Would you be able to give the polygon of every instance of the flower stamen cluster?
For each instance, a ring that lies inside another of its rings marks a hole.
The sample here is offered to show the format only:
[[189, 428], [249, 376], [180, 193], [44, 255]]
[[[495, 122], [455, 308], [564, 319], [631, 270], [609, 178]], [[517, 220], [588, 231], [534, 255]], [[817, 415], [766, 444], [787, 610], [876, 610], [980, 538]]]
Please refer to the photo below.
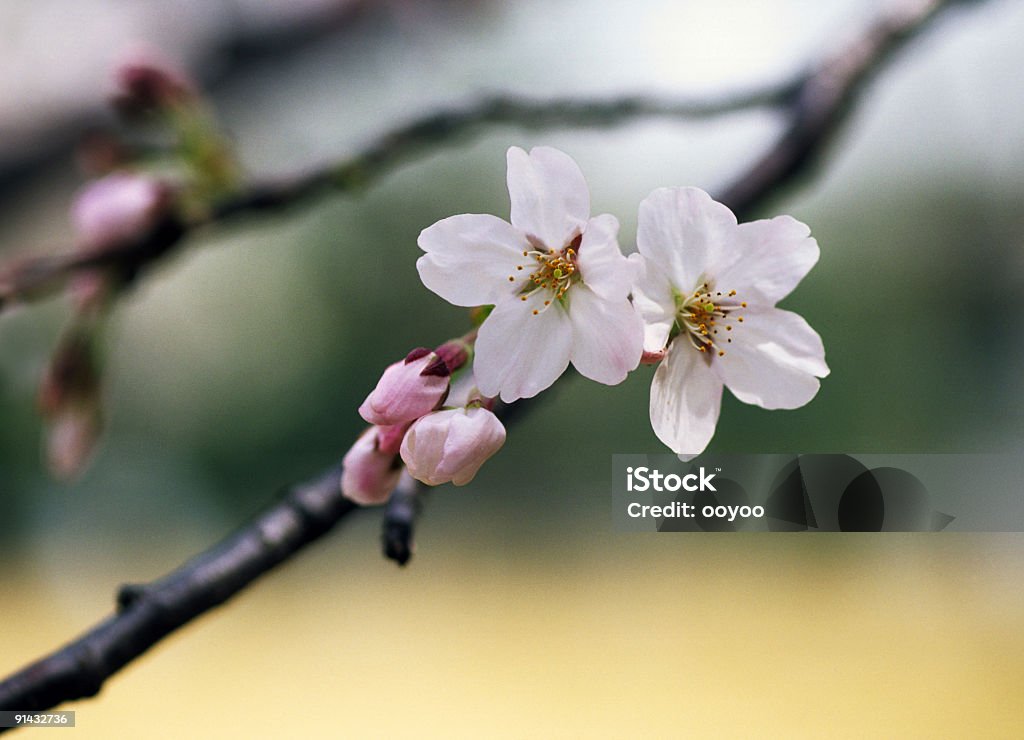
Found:
[[[524, 301], [537, 290], [548, 290], [555, 300], [562, 301], [570, 287], [581, 279], [576, 256], [583, 236], [579, 235], [572, 240], [570, 245], [557, 252], [535, 249], [522, 252], [524, 257], [532, 257], [539, 265], [539, 269], [529, 275], [529, 281], [524, 287], [520, 299]], [[551, 305], [551, 299], [544, 300], [544, 306]], [[517, 270], [524, 270], [524, 265], [517, 265]], [[535, 310], [534, 315], [539, 312]]]
[[[720, 331], [728, 333], [733, 331], [734, 326], [730, 321], [736, 311], [747, 306], [747, 302], [737, 301], [737, 290], [721, 291], [713, 291], [708, 282], [704, 282], [687, 297], [674, 291], [675, 302], [677, 310], [672, 337], [685, 331], [694, 348], [703, 353], [714, 352], [720, 357], [724, 357], [726, 353], [722, 346], [722, 337], [727, 345], [733, 341], [731, 336], [720, 335]], [[744, 321], [743, 316], [736, 316], [736, 322], [740, 323]]]

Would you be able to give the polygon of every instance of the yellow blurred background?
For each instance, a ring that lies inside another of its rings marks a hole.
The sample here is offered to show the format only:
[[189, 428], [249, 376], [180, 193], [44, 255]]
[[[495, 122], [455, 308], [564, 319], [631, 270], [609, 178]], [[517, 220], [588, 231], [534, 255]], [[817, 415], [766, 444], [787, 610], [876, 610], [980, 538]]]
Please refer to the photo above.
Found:
[[[1024, 598], [1018, 585], [1024, 572], [1019, 536], [939, 535], [729, 535], [677, 536], [572, 534], [571, 549], [518, 552], [512, 561], [473, 526], [462, 542], [425, 536], [412, 566], [404, 571], [358, 552], [375, 533], [366, 519], [174, 636], [109, 682], [99, 698], [63, 706], [76, 711], [75, 738], [286, 737], [800, 737], [1013, 738], [1024, 724]], [[77, 584], [73, 608], [57, 606], [72, 599], [29, 578], [3, 578], [17, 609], [5, 609], [0, 649], [8, 666], [27, 660], [81, 629], [106, 610], [111, 586], [127, 575], [156, 575], [161, 563], [94, 574]]]

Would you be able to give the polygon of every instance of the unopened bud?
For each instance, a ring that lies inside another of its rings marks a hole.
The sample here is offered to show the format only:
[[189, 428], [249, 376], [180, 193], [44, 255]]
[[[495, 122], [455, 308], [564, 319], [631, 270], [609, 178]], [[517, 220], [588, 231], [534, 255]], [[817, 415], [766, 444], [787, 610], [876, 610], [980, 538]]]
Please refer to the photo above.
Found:
[[401, 444], [405, 434], [412, 422], [404, 422], [394, 425], [377, 427], [377, 446], [380, 451], [386, 454], [394, 455], [398, 455], [400, 450]]
[[413, 478], [432, 486], [452, 481], [456, 485], [464, 485], [472, 480], [484, 462], [499, 450], [505, 441], [506, 432], [499, 419], [489, 410], [474, 406], [468, 408], [450, 409], [429, 414], [414, 422], [404, 437], [401, 447], [401, 456]]
[[170, 203], [170, 192], [166, 186], [154, 178], [127, 172], [116, 172], [87, 184], [76, 196], [71, 208], [71, 218], [81, 246], [86, 249], [95, 249], [122, 244], [142, 236], [151, 229]]
[[401, 466], [395, 454], [382, 452], [378, 445], [378, 427], [370, 427], [358, 439], [343, 459], [343, 467], [340, 484], [342, 492], [346, 497], [361, 505], [371, 505], [384, 503], [397, 484], [401, 470]]
[[71, 332], [62, 340], [44, 374], [39, 393], [39, 408], [50, 423], [45, 444], [48, 464], [54, 475], [62, 479], [71, 479], [85, 468], [102, 430], [99, 374], [94, 362], [91, 333], [84, 329]]
[[370, 423], [385, 426], [395, 425], [414, 420], [433, 410], [444, 400], [449, 388], [449, 372], [445, 363], [436, 353], [425, 350], [414, 350], [406, 359], [393, 364], [384, 371], [376, 387], [368, 396], [359, 408], [360, 415]]
[[187, 101], [195, 96], [195, 88], [182, 73], [163, 60], [157, 59], [151, 52], [135, 53], [132, 58], [120, 64], [115, 70], [114, 76], [115, 90], [113, 97], [113, 103], [121, 112], [129, 115], [142, 113], [175, 105]]
[[61, 480], [71, 480], [78, 476], [86, 467], [102, 431], [102, 424], [98, 405], [72, 405], [53, 418], [46, 437], [46, 456], [49, 469], [54, 476]]

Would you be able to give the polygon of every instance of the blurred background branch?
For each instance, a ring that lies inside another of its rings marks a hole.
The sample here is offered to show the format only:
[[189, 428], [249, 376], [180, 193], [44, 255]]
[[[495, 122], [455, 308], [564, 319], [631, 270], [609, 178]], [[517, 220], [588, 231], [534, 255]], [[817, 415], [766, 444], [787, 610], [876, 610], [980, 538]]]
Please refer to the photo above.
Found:
[[[250, 186], [213, 209], [208, 216], [188, 223], [165, 217], [141, 239], [113, 250], [29, 261], [8, 272], [0, 288], [4, 302], [45, 294], [78, 270], [117, 266], [134, 273], [171, 249], [193, 229], [234, 216], [292, 205], [324, 191], [346, 191], [365, 186], [410, 158], [486, 124], [510, 122], [529, 127], [572, 125], [609, 125], [641, 115], [709, 116], [752, 106], [783, 106], [787, 112], [785, 129], [732, 185], [716, 195], [740, 214], [750, 214], [815, 162], [851, 109], [866, 81], [901, 47], [940, 12], [967, 0], [895, 2], [883, 17], [789, 84], [739, 97], [708, 103], [666, 103], [643, 97], [601, 102], [574, 100], [556, 102], [494, 97], [466, 108], [431, 114], [383, 135], [357, 155], [293, 178]], [[66, 646], [19, 671], [0, 684], [0, 707], [39, 711], [69, 700], [95, 695], [109, 677], [172, 632], [221, 603], [331, 530], [356, 508], [340, 494], [337, 469], [294, 487], [246, 526], [166, 576], [147, 585], [121, 590], [117, 613]], [[410, 557], [416, 486], [402, 488], [385, 514], [385, 546], [388, 556], [403, 564]]]
[[131, 241], [97, 246], [60, 255], [25, 259], [0, 272], [0, 311], [13, 304], [44, 297], [59, 289], [77, 272], [105, 268], [133, 278], [149, 265], [178, 247], [191, 232], [237, 216], [295, 206], [328, 192], [347, 193], [366, 188], [401, 165], [443, 146], [450, 146], [491, 125], [508, 124], [533, 130], [567, 127], [608, 127], [645, 117], [663, 117], [696, 120], [757, 108], [779, 108], [794, 100], [808, 78], [802, 76], [798, 80], [720, 99], [671, 101], [641, 95], [593, 100], [574, 98], [536, 100], [506, 95], [493, 95], [461, 107], [429, 113], [381, 135], [355, 155], [293, 176], [251, 183], [198, 217], [183, 220], [179, 214], [168, 212], [147, 231]]

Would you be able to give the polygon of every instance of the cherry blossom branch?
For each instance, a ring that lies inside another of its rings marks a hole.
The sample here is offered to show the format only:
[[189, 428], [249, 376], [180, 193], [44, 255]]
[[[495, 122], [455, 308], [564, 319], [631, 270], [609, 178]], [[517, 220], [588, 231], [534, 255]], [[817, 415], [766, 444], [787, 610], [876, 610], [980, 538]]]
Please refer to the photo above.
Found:
[[317, 477], [293, 487], [246, 526], [157, 581], [142, 586], [124, 586], [119, 590], [117, 612], [65, 647], [19, 671], [0, 684], [0, 709], [41, 710], [70, 700], [94, 696], [109, 677], [172, 632], [220, 604], [265, 573], [285, 562], [300, 550], [321, 537], [359, 507], [340, 493], [341, 467], [337, 466]]
[[947, 8], [980, 0], [919, 0], [896, 4], [863, 33], [810, 70], [786, 82], [717, 99], [669, 101], [645, 96], [629, 96], [611, 99], [532, 99], [495, 94], [463, 107], [430, 113], [384, 134], [351, 158], [295, 175], [251, 184], [201, 217], [184, 221], [170, 214], [137, 239], [114, 246], [26, 260], [0, 272], [0, 311], [12, 303], [45, 296], [61, 288], [74, 273], [99, 267], [112, 267], [130, 278], [179, 245], [183, 238], [200, 228], [242, 214], [283, 209], [328, 192], [346, 193], [365, 188], [406, 162], [423, 155], [439, 145], [454, 143], [492, 124], [513, 124], [528, 129], [544, 129], [562, 126], [609, 127], [642, 117], [702, 119], [758, 108], [783, 109], [788, 122], [783, 134], [759, 161], [727, 188], [720, 199], [741, 216], [747, 215], [762, 191], [786, 185], [814, 164], [868, 80], [892, 54], [928, 25], [931, 19]]
[[[169, 634], [218, 605], [331, 530], [358, 507], [341, 494], [339, 466], [319, 477], [295, 486], [241, 530], [152, 584], [121, 588], [116, 613], [74, 641], [0, 682], [0, 709], [36, 711], [97, 694], [105, 680]], [[814, 164], [874, 71], [943, 9], [976, 0], [910, 0], [904, 3], [800, 79], [800, 84], [784, 93], [794, 101], [786, 129], [761, 158], [719, 198], [741, 214], [752, 210]], [[347, 190], [371, 181], [424, 148], [446, 141], [482, 123], [510, 119], [498, 107], [499, 113], [436, 114], [386, 136], [350, 161], [312, 174], [253, 189], [213, 213], [203, 224], [235, 214], [287, 206], [325, 189]], [[0, 301], [45, 292], [77, 270], [100, 266], [118, 266], [130, 275], [175, 245], [184, 234], [202, 223], [184, 224], [165, 218], [146, 239], [116, 251], [42, 260], [24, 264], [0, 283]], [[395, 537], [393, 555], [409, 557], [414, 513], [408, 489], [387, 513], [387, 532], [409, 525]], [[549, 115], [548, 121], [575, 122]], [[530, 115], [544, 116], [546, 112], [535, 109]]]
[[297, 205], [327, 192], [346, 193], [364, 189], [400, 166], [431, 151], [436, 146], [455, 143], [494, 124], [513, 124], [525, 129], [544, 129], [562, 126], [611, 127], [640, 117], [708, 118], [754, 108], [785, 106], [798, 88], [793, 81], [718, 99], [670, 101], [643, 96], [631, 96], [609, 99], [533, 99], [501, 95], [490, 96], [464, 106], [427, 114], [380, 136], [350, 158], [298, 174], [252, 183], [201, 216], [183, 219], [170, 212], [155, 222], [151, 229], [126, 242], [19, 261], [0, 272], [0, 311], [14, 303], [43, 298], [61, 289], [73, 274], [98, 268], [110, 268], [130, 280], [156, 260], [182, 245], [184, 238], [202, 228], [245, 214], [278, 210]]
[[742, 221], [769, 195], [774, 195], [812, 169], [830, 144], [866, 85], [894, 55], [944, 11], [959, 5], [978, 4], [984, 0], [908, 0], [894, 3], [864, 31], [843, 44], [806, 73], [795, 87], [792, 104], [786, 107], [786, 126], [774, 144], [717, 198], [731, 208]]
[[428, 114], [382, 135], [350, 158], [291, 176], [253, 183], [203, 216], [183, 221], [172, 214], [156, 222], [150, 231], [122, 244], [21, 261], [0, 272], [0, 311], [15, 302], [42, 298], [61, 288], [74, 273], [108, 266], [130, 279], [153, 262], [179, 246], [184, 237], [201, 228], [241, 214], [279, 210], [328, 192], [345, 193], [365, 188], [403, 164], [443, 144], [452, 144], [492, 124], [513, 124], [529, 130], [561, 127], [610, 127], [643, 117], [703, 119], [759, 108], [784, 110], [788, 123], [783, 134], [767, 152], [723, 193], [720, 199], [742, 217], [748, 213], [763, 190], [776, 189], [799, 176], [815, 162], [868, 80], [892, 55], [942, 11], [956, 5], [976, 3], [981, 0], [914, 0], [896, 4], [863, 33], [813, 68], [785, 82], [716, 99], [670, 101], [640, 95], [608, 99], [559, 99], [539, 100], [502, 95], [489, 96], [468, 105]]

